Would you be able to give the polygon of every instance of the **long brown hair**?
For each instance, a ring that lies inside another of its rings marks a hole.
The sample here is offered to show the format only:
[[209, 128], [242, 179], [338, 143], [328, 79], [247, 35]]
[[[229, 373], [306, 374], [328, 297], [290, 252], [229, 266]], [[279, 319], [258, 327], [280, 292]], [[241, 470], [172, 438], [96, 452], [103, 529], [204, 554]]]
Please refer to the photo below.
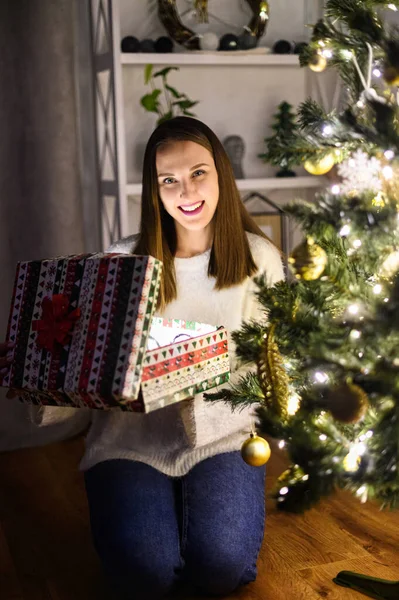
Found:
[[207, 274], [216, 278], [216, 289], [227, 288], [240, 283], [257, 272], [257, 267], [252, 256], [248, 240], [245, 232], [250, 232], [268, 239], [251, 217], [243, 204], [238, 191], [230, 161], [221, 143], [212, 130], [199, 120], [188, 117], [176, 117], [161, 124], [154, 130], [146, 146], [143, 168], [143, 183], [140, 234], [134, 251], [138, 254], [150, 255], [162, 261], [163, 265], [163, 275], [160, 290], [158, 305], [161, 309], [177, 297], [174, 257], [177, 246], [176, 231], [174, 221], [164, 208], [160, 199], [156, 166], [156, 154], [159, 147], [171, 141], [189, 141], [197, 143], [207, 149], [213, 157], [218, 175], [219, 191], [219, 200], [214, 216], [214, 234]]

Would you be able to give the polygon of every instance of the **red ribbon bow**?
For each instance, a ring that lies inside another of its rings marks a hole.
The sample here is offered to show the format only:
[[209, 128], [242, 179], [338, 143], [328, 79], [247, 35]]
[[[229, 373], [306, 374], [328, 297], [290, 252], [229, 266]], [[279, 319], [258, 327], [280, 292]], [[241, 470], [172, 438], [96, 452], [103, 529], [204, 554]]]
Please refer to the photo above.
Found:
[[69, 341], [69, 336], [75, 322], [80, 318], [81, 312], [79, 308], [77, 308], [68, 314], [69, 300], [67, 296], [60, 294], [56, 294], [51, 298], [45, 297], [42, 302], [42, 318], [32, 322], [32, 330], [38, 332], [37, 341], [37, 345], [50, 351], [53, 351], [54, 343], [57, 342], [63, 346]]

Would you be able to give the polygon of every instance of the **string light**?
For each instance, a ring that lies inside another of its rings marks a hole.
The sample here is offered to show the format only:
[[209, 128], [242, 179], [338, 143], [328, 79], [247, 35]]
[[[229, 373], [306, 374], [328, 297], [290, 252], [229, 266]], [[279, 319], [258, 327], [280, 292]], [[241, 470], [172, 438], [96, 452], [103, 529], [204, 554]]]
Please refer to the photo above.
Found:
[[314, 380], [319, 383], [326, 383], [328, 380], [328, 375], [325, 373], [317, 371], [314, 376]]
[[353, 246], [356, 248], [359, 248], [362, 244], [362, 243], [360, 239], [358, 239], [353, 242]]
[[351, 229], [349, 225], [344, 225], [341, 229], [339, 233], [341, 237], [348, 236], [351, 230]]
[[350, 337], [353, 339], [359, 339], [361, 336], [361, 332], [358, 330], [352, 330], [350, 333]]
[[333, 127], [330, 125], [325, 125], [323, 128], [323, 135], [326, 136], [330, 136], [333, 132]]
[[382, 171], [383, 175], [386, 180], [388, 180], [392, 179], [393, 175], [393, 171], [392, 167], [388, 166], [385, 166]]
[[286, 441], [282, 440], [278, 443], [278, 447], [281, 449], [283, 449], [285, 446], [285, 442]]
[[325, 434], [321, 434], [319, 437], [319, 438], [321, 441], [325, 441], [327, 440], [327, 436]]
[[300, 398], [298, 394], [294, 393], [289, 397], [287, 408], [287, 411], [290, 416], [295, 415], [299, 408], [300, 404]]
[[325, 49], [321, 52], [322, 56], [323, 56], [328, 59], [333, 57], [333, 53], [332, 50], [327, 48], [328, 49]]
[[357, 315], [359, 312], [359, 306], [357, 304], [353, 304], [348, 307], [348, 312], [352, 315]]
[[342, 58], [349, 61], [350, 60], [352, 60], [353, 54], [352, 50], [344, 49], [342, 51], [341, 49], [341, 54]]
[[283, 487], [284, 488], [281, 488], [279, 493], [281, 494], [279, 495], [285, 495], [289, 492], [289, 488], [287, 487]]
[[332, 186], [331, 191], [332, 194], [337, 195], [340, 193], [340, 186], [336, 184]]
[[377, 68], [376, 67], [373, 71], [373, 75], [378, 78], [380, 78], [382, 74], [380, 70]]
[[373, 293], [376, 295], [379, 295], [382, 291], [382, 285], [380, 284], [376, 284], [373, 289]]
[[364, 486], [362, 486], [357, 490], [356, 495], [360, 497], [361, 502], [364, 503], [367, 501], [368, 491], [367, 492], [367, 488], [364, 484]]
[[391, 150], [386, 150], [384, 153], [384, 155], [387, 160], [391, 160], [393, 159], [395, 155], [393, 151]]

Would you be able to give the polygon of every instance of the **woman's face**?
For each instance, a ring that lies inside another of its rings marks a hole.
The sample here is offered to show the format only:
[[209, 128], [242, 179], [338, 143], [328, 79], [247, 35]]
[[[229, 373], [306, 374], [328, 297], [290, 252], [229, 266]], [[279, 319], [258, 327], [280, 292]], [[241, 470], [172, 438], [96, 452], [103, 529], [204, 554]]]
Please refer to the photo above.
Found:
[[165, 209], [176, 222], [176, 227], [180, 226], [187, 230], [196, 231], [205, 230], [212, 221], [219, 199], [218, 175], [212, 155], [206, 148], [194, 142], [188, 141], [173, 141], [159, 148], [156, 155], [156, 165], [160, 198]]

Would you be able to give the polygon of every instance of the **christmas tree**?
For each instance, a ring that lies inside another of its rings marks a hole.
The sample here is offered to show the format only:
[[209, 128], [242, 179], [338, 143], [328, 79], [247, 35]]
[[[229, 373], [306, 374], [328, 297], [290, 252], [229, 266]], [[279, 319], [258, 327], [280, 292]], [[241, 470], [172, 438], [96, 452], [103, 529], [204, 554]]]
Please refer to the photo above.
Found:
[[[257, 407], [258, 431], [279, 441], [279, 446], [286, 449], [291, 465], [279, 478], [274, 494], [280, 510], [298, 512], [306, 510], [338, 488], [351, 490], [362, 502], [373, 497], [382, 507], [396, 508], [399, 503], [399, 311], [399, 112], [396, 86], [399, 82], [399, 39], [396, 31], [383, 25], [384, 9], [397, 11], [399, 2], [363, 0], [326, 0], [324, 19], [315, 25], [311, 42], [301, 55], [301, 64], [319, 72], [328, 65], [338, 69], [347, 93], [346, 109], [328, 114], [310, 99], [301, 105], [298, 112], [299, 127], [290, 143], [289, 156], [295, 150], [302, 163], [309, 160], [315, 165], [328, 156], [338, 165], [342, 181], [319, 195], [314, 202], [295, 202], [285, 209], [301, 225], [306, 237], [289, 259], [292, 278], [269, 289], [260, 279], [258, 297], [265, 310], [265, 321], [248, 323], [233, 334], [240, 360], [253, 366], [236, 387], [208, 395], [208, 400], [229, 402], [235, 410], [252, 403]], [[285, 143], [274, 148], [276, 161], [287, 154]]]
[[[296, 153], [292, 154], [288, 151], [291, 140], [295, 139], [295, 134], [297, 129], [296, 118], [292, 105], [283, 100], [278, 107], [278, 111], [275, 116], [272, 128], [275, 134], [265, 139], [265, 143], [267, 147], [267, 151], [259, 156], [267, 163], [280, 167], [280, 171], [276, 175], [279, 177], [292, 177], [296, 175], [294, 171], [291, 170], [293, 165], [298, 164], [298, 157]], [[282, 147], [287, 150], [283, 155], [278, 151]]]

